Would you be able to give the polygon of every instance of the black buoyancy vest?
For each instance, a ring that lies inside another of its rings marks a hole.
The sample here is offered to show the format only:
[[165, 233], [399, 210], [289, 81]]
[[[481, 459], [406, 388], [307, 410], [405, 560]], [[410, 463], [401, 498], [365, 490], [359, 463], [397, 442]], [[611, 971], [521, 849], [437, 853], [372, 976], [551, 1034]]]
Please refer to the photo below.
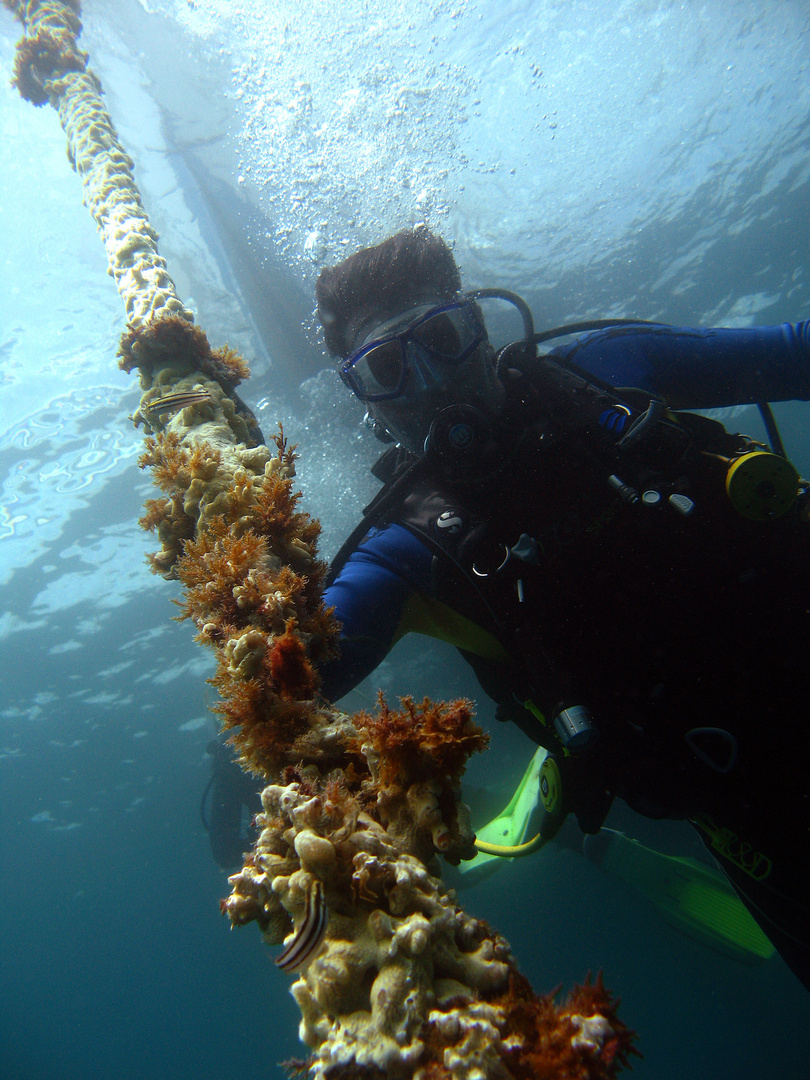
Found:
[[[460, 480], [443, 461], [418, 460], [391, 500], [383, 490], [379, 513], [365, 525], [398, 522], [420, 537], [433, 552], [437, 598], [497, 636], [515, 662], [508, 674], [548, 717], [576, 703], [588, 707], [601, 733], [603, 751], [625, 778], [613, 784], [615, 792], [644, 809], [654, 791], [663, 812], [688, 813], [695, 801], [682, 777], [673, 788], [670, 778], [689, 768], [694, 757], [683, 740], [686, 730], [713, 723], [730, 704], [718, 695], [737, 675], [733, 653], [716, 660], [735, 628], [735, 584], [762, 562], [763, 535], [779, 525], [745, 522], [731, 507], [722, 490], [728, 458], [740, 452], [743, 441], [716, 422], [697, 415], [670, 413], [663, 402], [637, 391], [612, 391], [552, 362], [540, 360], [528, 371], [510, 373], [503, 431], [483, 456], [488, 464], [479, 477], [467, 466]], [[750, 651], [740, 653], [739, 664], [753, 662]]]

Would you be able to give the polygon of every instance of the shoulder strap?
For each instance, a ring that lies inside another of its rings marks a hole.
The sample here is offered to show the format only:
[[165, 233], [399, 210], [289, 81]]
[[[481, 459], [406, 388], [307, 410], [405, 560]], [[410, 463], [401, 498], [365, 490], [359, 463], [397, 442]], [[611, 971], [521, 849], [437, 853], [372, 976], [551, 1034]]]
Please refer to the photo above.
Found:
[[325, 588], [332, 584], [345, 563], [362, 540], [375, 525], [379, 524], [419, 477], [427, 470], [425, 458], [418, 458], [399, 447], [391, 447], [381, 457], [372, 469], [372, 473], [377, 477], [385, 480], [383, 486], [371, 502], [363, 510], [363, 516], [331, 561], [324, 583]]

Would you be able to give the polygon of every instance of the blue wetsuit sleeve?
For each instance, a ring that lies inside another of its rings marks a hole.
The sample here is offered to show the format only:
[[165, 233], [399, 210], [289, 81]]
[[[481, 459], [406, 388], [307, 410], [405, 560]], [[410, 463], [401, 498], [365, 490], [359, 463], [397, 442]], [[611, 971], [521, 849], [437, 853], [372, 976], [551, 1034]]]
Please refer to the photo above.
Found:
[[551, 356], [570, 361], [613, 386], [633, 386], [660, 394], [673, 408], [700, 409], [770, 401], [810, 399], [810, 321], [777, 326], [734, 329], [696, 329], [661, 326], [616, 327], [586, 335], [553, 351]]
[[325, 591], [324, 602], [335, 609], [335, 616], [341, 625], [340, 656], [322, 667], [322, 694], [334, 702], [347, 693], [380, 664], [394, 643], [408, 598], [416, 591], [426, 593], [431, 591], [432, 554], [421, 541], [402, 526], [394, 524], [381, 529], [373, 529], [344, 564], [334, 581]]

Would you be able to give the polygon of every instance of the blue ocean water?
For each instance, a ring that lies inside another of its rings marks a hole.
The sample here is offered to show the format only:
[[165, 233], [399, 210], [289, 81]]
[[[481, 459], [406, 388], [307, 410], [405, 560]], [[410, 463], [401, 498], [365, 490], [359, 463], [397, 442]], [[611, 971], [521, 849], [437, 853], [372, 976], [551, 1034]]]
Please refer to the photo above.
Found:
[[[319, 267], [420, 219], [453, 241], [468, 286], [499, 284], [526, 295], [541, 326], [584, 317], [633, 315], [685, 324], [738, 325], [796, 320], [810, 313], [808, 5], [804, 2], [658, 2], [407, 0], [393, 16], [386, 5], [350, 0], [333, 11], [318, 2], [123, 1], [85, 4], [83, 33], [175, 281], [215, 345], [227, 341], [251, 358], [254, 373], [244, 392], [269, 433], [279, 417], [302, 453], [298, 469], [307, 505], [324, 524], [323, 554], [332, 555], [374, 488], [367, 470], [379, 447], [361, 427], [362, 411], [344, 397], [314, 332], [312, 286]], [[149, 540], [135, 525], [151, 486], [135, 465], [142, 438], [127, 419], [138, 403], [137, 387], [114, 363], [124, 315], [53, 111], [24, 104], [8, 84], [18, 27], [5, 8], [0, 13], [0, 637], [0, 1074], [9, 1080], [277, 1076], [276, 1062], [304, 1054], [296, 1037], [297, 1009], [254, 928], [229, 933], [217, 903], [229, 890], [200, 817], [200, 803], [211, 773], [210, 660], [172, 618], [173, 588], [147, 571]], [[464, 905], [500, 928], [538, 991], [571, 984], [602, 968], [646, 1057], [633, 1068], [640, 1080], [680, 1078], [806, 1080], [808, 995], [778, 959], [748, 966], [709, 950], [664, 924], [646, 900], [571, 851], [558, 846], [462, 892]], [[478, 695], [465, 664], [415, 640], [403, 643], [347, 706], [364, 705], [380, 685], [390, 694]], [[481, 819], [506, 801], [532, 750], [521, 734], [495, 725], [488, 702], [479, 699], [479, 719], [493, 731], [493, 748], [469, 769], [470, 800]], [[618, 809], [608, 823], [670, 853], [697, 855], [697, 842], [687, 826], [653, 824]], [[806, 404], [776, 407], [788, 451], [805, 474], [810, 468]], [[726, 418], [727, 425], [756, 433], [757, 417], [744, 410]]]

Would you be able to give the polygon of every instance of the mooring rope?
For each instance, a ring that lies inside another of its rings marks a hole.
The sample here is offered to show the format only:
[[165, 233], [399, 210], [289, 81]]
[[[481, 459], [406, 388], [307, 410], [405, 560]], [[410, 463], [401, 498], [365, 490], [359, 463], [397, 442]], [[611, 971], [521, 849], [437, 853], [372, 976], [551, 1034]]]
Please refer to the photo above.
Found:
[[[228, 348], [213, 352], [172, 283], [135, 183], [132, 166], [102, 100], [100, 84], [76, 42], [81, 28], [79, 0], [2, 0], [26, 28], [15, 61], [15, 83], [28, 101], [56, 107], [68, 140], [68, 152], [103, 240], [129, 322], [121, 344], [122, 367], [139, 369], [144, 395], [135, 419], [149, 430], [143, 464], [151, 467], [165, 497], [149, 502], [143, 524], [157, 530], [163, 549], [153, 560], [154, 569], [185, 584], [184, 614], [217, 655], [218, 714], [231, 729], [243, 764], [273, 780], [262, 793], [261, 835], [222, 906], [234, 925], [257, 921], [268, 943], [288, 942], [277, 961], [282, 971], [299, 971], [291, 991], [303, 1015], [298, 1033], [314, 1055], [305, 1065], [316, 1080], [385, 1076], [496, 1080], [537, 1075], [611, 1080], [632, 1051], [633, 1035], [620, 1020], [600, 978], [577, 988], [563, 1006], [535, 996], [516, 968], [508, 944], [483, 922], [464, 914], [440, 879], [428, 872], [439, 851], [453, 862], [475, 853], [468, 811], [460, 801], [460, 779], [468, 756], [487, 742], [464, 701], [441, 704], [403, 700], [403, 709], [346, 717], [318, 697], [317, 665], [334, 647], [336, 626], [320, 600], [325, 565], [316, 560], [317, 523], [295, 508], [293, 452], [280, 430], [273, 450], [264, 445], [254, 419], [233, 390], [248, 369]], [[259, 1051], [254, 1068], [267, 1071]]]

